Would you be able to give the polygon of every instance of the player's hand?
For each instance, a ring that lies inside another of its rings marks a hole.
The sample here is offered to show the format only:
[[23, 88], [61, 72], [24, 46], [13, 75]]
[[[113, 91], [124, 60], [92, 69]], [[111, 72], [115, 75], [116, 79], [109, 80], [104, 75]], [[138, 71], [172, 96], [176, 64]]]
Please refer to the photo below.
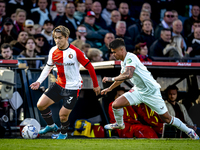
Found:
[[40, 84], [39, 82], [35, 82], [30, 85], [30, 86], [32, 90], [37, 90], [39, 88]]
[[105, 89], [101, 91], [101, 95], [105, 95], [109, 92], [112, 91], [108, 88]]
[[111, 77], [104, 77], [102, 80], [103, 83], [109, 82], [113, 82]]
[[94, 88], [93, 89], [94, 93], [95, 91], [96, 96], [100, 94], [101, 90], [99, 86]]

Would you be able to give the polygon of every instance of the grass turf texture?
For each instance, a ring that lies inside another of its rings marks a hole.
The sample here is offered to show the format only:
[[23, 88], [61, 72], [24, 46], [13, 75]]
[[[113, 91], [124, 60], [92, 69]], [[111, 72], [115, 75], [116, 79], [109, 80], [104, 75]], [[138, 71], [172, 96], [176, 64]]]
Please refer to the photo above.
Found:
[[69, 150], [88, 150], [92, 149], [97, 150], [131, 150], [135, 149], [139, 150], [143, 149], [148, 150], [197, 150], [200, 148], [200, 140], [182, 139], [68, 139], [64, 140], [46, 139], [32, 139], [34, 140], [28, 139], [0, 139], [0, 150], [19, 150], [17, 149], [24, 150], [62, 150], [60, 149]]

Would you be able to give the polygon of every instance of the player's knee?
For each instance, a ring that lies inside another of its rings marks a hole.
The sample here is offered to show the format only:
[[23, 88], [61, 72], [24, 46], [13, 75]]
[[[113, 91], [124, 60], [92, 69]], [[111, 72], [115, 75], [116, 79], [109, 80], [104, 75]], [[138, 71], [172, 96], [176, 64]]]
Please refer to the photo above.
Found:
[[37, 107], [40, 111], [45, 110], [45, 107], [39, 103], [37, 103]]
[[67, 119], [68, 121], [68, 116], [66, 115], [60, 115], [60, 121], [62, 122], [66, 122]]
[[112, 108], [116, 109], [120, 108], [120, 106], [119, 108], [115, 102], [112, 103]]

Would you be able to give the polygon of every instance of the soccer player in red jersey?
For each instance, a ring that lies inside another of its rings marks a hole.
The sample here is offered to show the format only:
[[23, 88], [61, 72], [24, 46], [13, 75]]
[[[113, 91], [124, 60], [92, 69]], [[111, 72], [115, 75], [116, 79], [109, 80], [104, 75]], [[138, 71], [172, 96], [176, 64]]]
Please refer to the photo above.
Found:
[[58, 71], [57, 74], [57, 81], [52, 85], [49, 88], [40, 98], [37, 104], [37, 106], [42, 116], [47, 123], [47, 126], [43, 129], [39, 131], [39, 134], [44, 134], [51, 131], [57, 131], [58, 127], [54, 122], [52, 118], [52, 114], [49, 106], [63, 99], [63, 105], [59, 113], [61, 124], [61, 131], [56, 139], [67, 139], [67, 129], [69, 125], [68, 117], [74, 106], [76, 102], [83, 82], [80, 74], [79, 69], [80, 64], [84, 66], [88, 70], [93, 82], [93, 89], [96, 95], [100, 94], [100, 87], [99, 87], [95, 71], [93, 67], [88, 58], [85, 57], [83, 52], [79, 49], [72, 45], [68, 43], [68, 40], [70, 32], [69, 29], [63, 26], [57, 26], [53, 31], [53, 37], [57, 46], [52, 47], [49, 53], [48, 60], [46, 65], [37, 81], [31, 84], [30, 86], [32, 90], [37, 90], [41, 84], [49, 74], [54, 65], [56, 65]]

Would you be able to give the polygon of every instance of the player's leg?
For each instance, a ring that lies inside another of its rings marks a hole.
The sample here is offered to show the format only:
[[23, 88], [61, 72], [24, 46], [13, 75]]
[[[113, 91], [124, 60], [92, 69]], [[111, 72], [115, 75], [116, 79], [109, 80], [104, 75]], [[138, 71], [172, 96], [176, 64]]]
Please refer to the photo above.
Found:
[[131, 105], [135, 105], [140, 103], [139, 100], [140, 99], [137, 90], [135, 90], [131, 89], [131, 90], [122, 95], [115, 100], [112, 105], [114, 115], [116, 122], [117, 123], [112, 124], [108, 124], [103, 127], [106, 129], [124, 129], [125, 127], [123, 119], [123, 113], [124, 115], [123, 107], [129, 106]]
[[[181, 121], [177, 118], [176, 117], [172, 117], [169, 113], [165, 103], [161, 96], [160, 89], [154, 89], [154, 90], [146, 95], [145, 94], [143, 95], [144, 101], [145, 104], [147, 105], [159, 115], [164, 122], [172, 125], [177, 127], [177, 128], [181, 130], [187, 134], [192, 138], [191, 136], [196, 135], [196, 134], [193, 130], [189, 128]], [[198, 134], [196, 137], [197, 138], [198, 138]]]
[[47, 132], [56, 131], [57, 131], [58, 127], [57, 126], [54, 122], [52, 117], [52, 113], [49, 107], [51, 105], [55, 103], [55, 102], [60, 100], [62, 98], [59, 95], [60, 87], [55, 83], [56, 84], [51, 85], [49, 89], [46, 91], [45, 92], [40, 98], [37, 104], [37, 106], [41, 114], [41, 115], [46, 122], [47, 124], [47, 126], [43, 129], [39, 131], [39, 134], [46, 134]]
[[193, 129], [189, 128], [179, 119], [170, 115], [168, 111], [167, 112], [161, 115], [160, 116], [163, 121], [176, 127], [187, 134], [190, 138], [195, 139], [199, 139], [198, 135], [197, 135]]
[[61, 131], [58, 136], [57, 139], [66, 139], [67, 137], [67, 130], [70, 124], [69, 120], [68, 119], [69, 116], [77, 101], [78, 97], [79, 90], [70, 90], [64, 89], [61, 95], [63, 96], [63, 105], [59, 113], [61, 124]]

